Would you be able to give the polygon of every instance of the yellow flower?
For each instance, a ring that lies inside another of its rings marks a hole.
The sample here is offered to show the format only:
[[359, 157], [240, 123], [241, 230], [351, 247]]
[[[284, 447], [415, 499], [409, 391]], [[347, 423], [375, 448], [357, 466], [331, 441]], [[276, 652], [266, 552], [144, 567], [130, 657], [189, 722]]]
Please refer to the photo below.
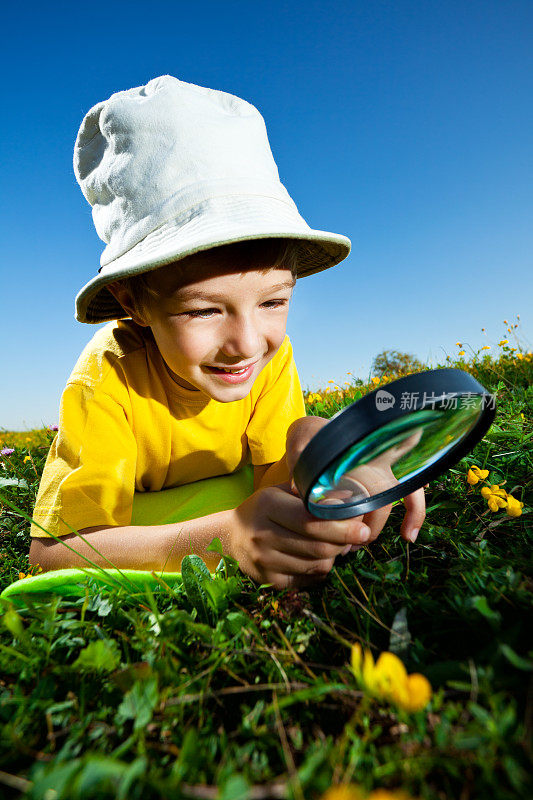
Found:
[[462, 343], [460, 342], [456, 342], [456, 346], [461, 347], [462, 347]]
[[491, 496], [488, 500], [488, 506], [491, 511], [495, 512], [502, 508], [506, 507], [507, 501], [497, 497]]
[[380, 382], [380, 378], [375, 376], [376, 377], [373, 377], [371, 382], [374, 384], [376, 384]]
[[501, 346], [508, 344], [508, 340], [507, 339], [503, 339], [498, 343], [500, 347]]
[[475, 485], [481, 480], [485, 480], [489, 474], [489, 470], [483, 470], [478, 467], [474, 465], [470, 467], [467, 473], [467, 482], [471, 485]]
[[358, 786], [351, 784], [339, 784], [341, 785], [331, 787], [322, 795], [321, 800], [410, 800], [410, 796], [402, 790], [375, 789], [369, 794], [363, 794]]
[[517, 353], [516, 357], [517, 359], [522, 360], [524, 357], [522, 353]]
[[416, 673], [409, 676], [402, 662], [394, 653], [382, 652], [375, 664], [370, 651], [362, 649], [359, 643], [352, 645], [351, 660], [352, 670], [358, 682], [364, 686], [372, 696], [390, 701], [398, 707], [411, 712], [422, 710], [427, 704], [431, 697], [431, 687], [425, 676]]
[[462, 351], [459, 351], [458, 355], [461, 356], [465, 355], [465, 351], [464, 350], [460, 350]]
[[24, 572], [19, 572], [19, 580], [21, 580], [25, 578], [26, 576]]
[[489, 509], [494, 512], [498, 511], [498, 510], [507, 506], [507, 493], [497, 485], [493, 485], [490, 487], [483, 487], [481, 490], [481, 494], [487, 501]]
[[322, 796], [320, 800], [363, 800], [363, 796], [356, 786], [345, 784], [330, 787]]
[[407, 704], [402, 707], [409, 711], [417, 711], [426, 707], [430, 700], [432, 692], [430, 683], [425, 676], [419, 673], [411, 673], [407, 679], [407, 691], [408, 697]]
[[507, 502], [506, 513], [511, 517], [518, 517], [522, 514], [522, 510], [524, 503], [518, 500], [511, 495], [507, 495]]
[[488, 350], [492, 348], [489, 346], [484, 346], [480, 349], [483, 350]]
[[30, 461], [31, 461], [31, 457], [28, 455], [24, 457], [23, 462]]

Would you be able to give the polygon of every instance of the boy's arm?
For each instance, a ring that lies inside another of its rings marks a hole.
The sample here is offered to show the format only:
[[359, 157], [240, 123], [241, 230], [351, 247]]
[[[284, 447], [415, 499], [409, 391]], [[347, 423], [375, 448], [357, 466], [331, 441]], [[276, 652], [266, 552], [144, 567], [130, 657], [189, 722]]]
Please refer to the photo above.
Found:
[[[231, 512], [223, 511], [192, 520], [155, 526], [119, 526], [115, 527], [99, 526], [83, 528], [79, 532], [88, 542], [83, 541], [75, 533], [62, 536], [60, 541], [50, 538], [33, 538], [30, 547], [29, 560], [31, 564], [40, 564], [44, 571], [70, 567], [91, 566], [83, 556], [100, 566], [159, 571], [180, 572], [182, 558], [187, 554], [196, 553], [202, 557], [211, 571], [215, 571], [220, 559], [219, 554], [207, 551], [207, 547], [215, 536], [220, 538], [224, 553], [230, 553]], [[76, 551], [78, 556], [62, 543], [63, 541]], [[93, 546], [100, 554], [94, 553]]]

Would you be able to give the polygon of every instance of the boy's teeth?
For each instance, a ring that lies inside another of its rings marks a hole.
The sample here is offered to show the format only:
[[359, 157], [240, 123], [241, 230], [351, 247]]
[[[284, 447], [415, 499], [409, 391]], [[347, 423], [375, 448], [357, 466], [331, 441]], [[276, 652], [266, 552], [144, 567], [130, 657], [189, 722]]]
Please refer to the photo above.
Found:
[[224, 368], [224, 370], [225, 372], [234, 373], [236, 374], [244, 372], [247, 368], [235, 369], [228, 368]]

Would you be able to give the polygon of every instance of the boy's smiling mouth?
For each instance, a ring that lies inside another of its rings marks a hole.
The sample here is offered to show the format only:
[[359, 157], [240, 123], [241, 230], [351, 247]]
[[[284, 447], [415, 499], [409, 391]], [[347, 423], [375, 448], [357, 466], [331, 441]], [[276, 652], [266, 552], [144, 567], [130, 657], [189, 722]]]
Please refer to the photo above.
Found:
[[226, 382], [231, 384], [245, 382], [251, 377], [254, 367], [257, 362], [254, 362], [245, 366], [235, 367], [224, 367], [208, 366], [206, 367], [211, 374], [216, 375]]
[[208, 366], [207, 368], [212, 371], [219, 372], [221, 371], [229, 373], [239, 373], [244, 371], [251, 367], [253, 367], [256, 362], [241, 366], [233, 366], [229, 367], [221, 366]]

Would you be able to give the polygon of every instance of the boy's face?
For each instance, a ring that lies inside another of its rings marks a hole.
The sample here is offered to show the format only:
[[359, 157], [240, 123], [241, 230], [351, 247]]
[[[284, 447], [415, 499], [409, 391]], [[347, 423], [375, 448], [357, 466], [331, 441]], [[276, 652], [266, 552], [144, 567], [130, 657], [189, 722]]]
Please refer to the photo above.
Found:
[[148, 320], [138, 322], [150, 326], [160, 352], [174, 380], [183, 388], [199, 390], [218, 402], [229, 402], [241, 399], [248, 395], [256, 378], [280, 347], [285, 336], [289, 303], [295, 281], [289, 269], [247, 270], [243, 272], [219, 271], [208, 264], [195, 269], [195, 280], [182, 278], [176, 289], [176, 274], [163, 270], [153, 275], [162, 296], [160, 304], [151, 308]]

